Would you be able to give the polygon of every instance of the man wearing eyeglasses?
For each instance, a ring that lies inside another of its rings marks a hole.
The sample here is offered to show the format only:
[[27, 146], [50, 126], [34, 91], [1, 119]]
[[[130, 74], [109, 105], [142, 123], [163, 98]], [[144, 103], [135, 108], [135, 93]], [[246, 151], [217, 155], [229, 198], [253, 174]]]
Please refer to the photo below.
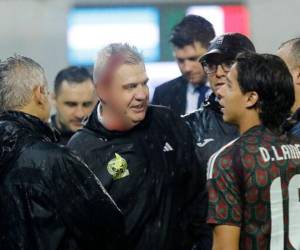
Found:
[[245, 36], [239, 33], [227, 33], [212, 40], [206, 54], [201, 57], [199, 61], [207, 74], [210, 85], [213, 92], [204, 103], [201, 108], [190, 114], [184, 116], [184, 118], [192, 130], [194, 136], [197, 141], [198, 148], [197, 148], [199, 160], [201, 161], [202, 166], [206, 166], [211, 155], [217, 151], [223, 146], [234, 139], [239, 136], [237, 128], [223, 121], [221, 109], [217, 94], [217, 90], [226, 83], [226, 76], [234, 62], [237, 55], [242, 52], [250, 51], [255, 52], [255, 48], [252, 42]]

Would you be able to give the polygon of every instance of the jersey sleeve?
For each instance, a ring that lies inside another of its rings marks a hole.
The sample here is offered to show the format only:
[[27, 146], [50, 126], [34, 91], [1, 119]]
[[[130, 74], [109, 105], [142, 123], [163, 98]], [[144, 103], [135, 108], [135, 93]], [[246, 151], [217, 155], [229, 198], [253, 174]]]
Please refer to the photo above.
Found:
[[209, 195], [209, 199], [208, 214], [207, 223], [211, 224], [222, 225], [230, 225], [241, 226], [242, 218], [242, 205], [240, 177], [236, 170], [242, 167], [237, 165], [239, 164], [237, 160], [236, 162], [237, 154], [232, 147], [221, 152], [217, 152], [211, 159], [208, 164], [208, 180], [207, 187]]

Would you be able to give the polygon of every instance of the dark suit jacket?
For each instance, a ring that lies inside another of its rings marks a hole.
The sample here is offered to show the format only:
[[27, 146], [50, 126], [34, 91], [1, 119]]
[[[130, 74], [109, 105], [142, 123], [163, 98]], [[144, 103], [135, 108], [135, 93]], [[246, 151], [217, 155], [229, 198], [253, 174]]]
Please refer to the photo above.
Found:
[[181, 115], [185, 114], [186, 110], [186, 103], [187, 89], [188, 81], [182, 76], [164, 83], [156, 88], [153, 96], [152, 103], [152, 104], [165, 106], [169, 107], [179, 115]]

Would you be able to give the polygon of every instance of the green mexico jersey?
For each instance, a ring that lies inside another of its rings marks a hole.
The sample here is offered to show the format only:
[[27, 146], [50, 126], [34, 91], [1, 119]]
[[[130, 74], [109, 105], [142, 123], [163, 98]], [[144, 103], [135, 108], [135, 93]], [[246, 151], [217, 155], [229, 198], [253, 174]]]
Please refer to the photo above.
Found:
[[208, 223], [218, 225], [234, 225], [241, 228], [240, 249], [245, 250], [263, 250], [267, 249], [274, 250], [296, 250], [300, 249], [300, 141], [296, 138], [285, 135], [277, 136], [263, 126], [257, 126], [252, 128], [236, 140], [227, 145], [211, 157], [208, 168], [208, 178], [209, 206]]

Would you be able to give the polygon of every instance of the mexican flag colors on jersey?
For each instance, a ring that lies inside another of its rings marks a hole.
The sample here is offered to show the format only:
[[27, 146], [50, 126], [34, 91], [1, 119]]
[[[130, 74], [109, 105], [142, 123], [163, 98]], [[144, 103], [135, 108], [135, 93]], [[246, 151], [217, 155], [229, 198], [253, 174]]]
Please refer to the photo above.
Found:
[[293, 137], [286, 135], [276, 135], [266, 128], [262, 126], [256, 126], [249, 130], [239, 138], [224, 147], [210, 158], [208, 169], [208, 176], [209, 208], [208, 223], [218, 225], [234, 225], [241, 228], [240, 249], [247, 250], [296, 250], [300, 249], [300, 141]]

